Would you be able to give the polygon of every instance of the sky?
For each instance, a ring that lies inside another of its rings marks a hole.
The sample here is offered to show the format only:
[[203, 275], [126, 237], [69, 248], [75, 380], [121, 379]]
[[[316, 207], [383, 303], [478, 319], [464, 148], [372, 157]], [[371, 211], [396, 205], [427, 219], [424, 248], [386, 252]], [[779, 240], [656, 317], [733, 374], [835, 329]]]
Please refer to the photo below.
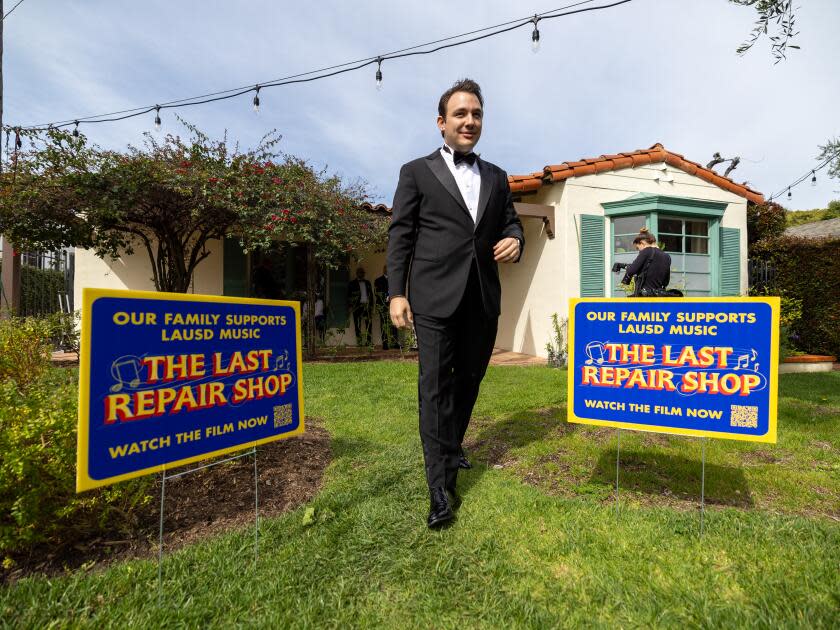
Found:
[[[400, 165], [441, 145], [435, 121], [438, 96], [458, 78], [471, 77], [481, 84], [485, 99], [484, 131], [477, 151], [513, 175], [539, 171], [545, 165], [650, 147], [657, 142], [690, 160], [706, 164], [715, 152], [742, 160], [731, 176], [770, 197], [817, 165], [818, 146], [840, 135], [840, 81], [836, 68], [840, 53], [840, 1], [802, 0], [796, 12], [797, 46], [782, 63], [775, 64], [766, 37], [741, 58], [734, 51], [754, 27], [755, 10], [720, 0], [634, 0], [618, 7], [540, 22], [541, 48], [533, 54], [529, 27], [434, 54], [384, 62], [382, 90], [375, 90], [375, 66], [312, 83], [262, 90], [260, 114], [251, 111], [252, 93], [231, 100], [179, 110], [178, 114], [216, 138], [224, 133], [244, 147], [253, 146], [273, 128], [284, 136], [280, 148], [350, 180], [365, 179], [373, 200], [391, 204]], [[132, 2], [108, 0], [26, 0], [3, 22], [4, 125], [39, 124], [148, 105], [243, 86], [371, 56], [562, 7], [573, 0], [485, 0], [481, 2], [367, 0], [306, 2], [193, 0]], [[154, 113], [126, 121], [81, 127], [91, 142], [115, 149], [142, 143], [143, 133], [153, 129]], [[824, 168], [815, 187], [808, 180], [777, 200], [793, 210], [823, 207], [840, 197], [840, 180], [830, 180]], [[161, 112], [164, 132], [185, 134], [172, 109]], [[18, 0], [4, 0], [6, 12]]]

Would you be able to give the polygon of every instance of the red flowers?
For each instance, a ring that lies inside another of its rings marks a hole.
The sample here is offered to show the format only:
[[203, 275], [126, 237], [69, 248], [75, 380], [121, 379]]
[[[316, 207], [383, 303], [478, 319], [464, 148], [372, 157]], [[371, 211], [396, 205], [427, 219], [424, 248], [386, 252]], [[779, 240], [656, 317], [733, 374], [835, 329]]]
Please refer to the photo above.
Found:
[[218, 183], [219, 179], [216, 177], [211, 177], [207, 179], [210, 184], [214, 184]]
[[283, 182], [282, 178], [278, 177], [273, 177], [272, 180], [273, 183], [277, 185], [281, 185]]

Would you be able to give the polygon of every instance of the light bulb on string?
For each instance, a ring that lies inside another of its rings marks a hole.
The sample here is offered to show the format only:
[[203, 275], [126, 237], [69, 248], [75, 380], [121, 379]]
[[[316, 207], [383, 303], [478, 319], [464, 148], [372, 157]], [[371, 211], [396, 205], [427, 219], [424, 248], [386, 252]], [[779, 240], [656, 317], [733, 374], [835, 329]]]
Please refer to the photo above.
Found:
[[817, 180], [814, 169], [813, 171], [812, 169], [811, 187], [816, 187], [817, 183]]
[[161, 132], [162, 122], [160, 116], [160, 106], [155, 106], [156, 114], [154, 121], [154, 127], [156, 132]]
[[258, 84], [255, 88], [255, 95], [253, 99], [253, 111], [258, 114], [260, 110], [260, 99], [259, 97], [260, 87]]
[[79, 121], [75, 121], [75, 126], [72, 133], [73, 137], [79, 137]]
[[534, 25], [534, 29], [532, 33], [532, 37], [531, 48], [533, 53], [539, 52], [540, 46], [540, 34], [538, 28], [538, 24], [539, 18], [535, 15], [532, 21]]
[[375, 77], [376, 81], [376, 89], [381, 91], [382, 87], [383, 77], [381, 69], [381, 64], [383, 60], [380, 56], [377, 60], [378, 65]]
[[792, 193], [789, 186], [787, 194], [787, 199], [790, 201], [792, 198]]

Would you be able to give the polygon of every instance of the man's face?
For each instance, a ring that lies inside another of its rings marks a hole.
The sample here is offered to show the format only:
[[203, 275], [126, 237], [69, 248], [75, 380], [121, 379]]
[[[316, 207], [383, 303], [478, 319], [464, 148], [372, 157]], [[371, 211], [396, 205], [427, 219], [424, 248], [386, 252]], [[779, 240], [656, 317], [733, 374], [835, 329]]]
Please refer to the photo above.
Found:
[[357, 279], [361, 280], [364, 279], [365, 275], [365, 271], [364, 270], [360, 268], [361, 269], [357, 269], [356, 275]]
[[438, 127], [442, 131], [446, 144], [453, 149], [463, 153], [469, 153], [477, 143], [480, 137], [482, 128], [483, 112], [480, 102], [475, 95], [467, 92], [456, 92], [449, 99], [446, 110], [446, 118], [438, 116], [437, 121]]

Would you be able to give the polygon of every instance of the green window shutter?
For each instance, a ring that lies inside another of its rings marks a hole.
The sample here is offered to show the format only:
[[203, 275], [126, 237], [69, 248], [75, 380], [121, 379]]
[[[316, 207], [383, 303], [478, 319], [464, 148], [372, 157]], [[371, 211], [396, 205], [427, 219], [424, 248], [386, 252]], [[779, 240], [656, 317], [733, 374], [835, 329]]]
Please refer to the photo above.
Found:
[[249, 297], [249, 280], [247, 270], [247, 256], [243, 251], [237, 238], [224, 238], [223, 261], [223, 296]]
[[329, 284], [327, 302], [327, 326], [330, 328], [345, 328], [349, 325], [348, 302], [347, 291], [350, 278], [350, 270], [346, 258], [336, 269], [330, 269], [328, 275], [328, 280]]
[[736, 228], [720, 228], [721, 240], [720, 294], [723, 296], [736, 296], [740, 294], [740, 263], [741, 259], [740, 254], [740, 230]]
[[580, 248], [580, 297], [603, 297], [605, 293], [605, 220], [603, 216], [595, 215], [580, 215], [581, 221]]

